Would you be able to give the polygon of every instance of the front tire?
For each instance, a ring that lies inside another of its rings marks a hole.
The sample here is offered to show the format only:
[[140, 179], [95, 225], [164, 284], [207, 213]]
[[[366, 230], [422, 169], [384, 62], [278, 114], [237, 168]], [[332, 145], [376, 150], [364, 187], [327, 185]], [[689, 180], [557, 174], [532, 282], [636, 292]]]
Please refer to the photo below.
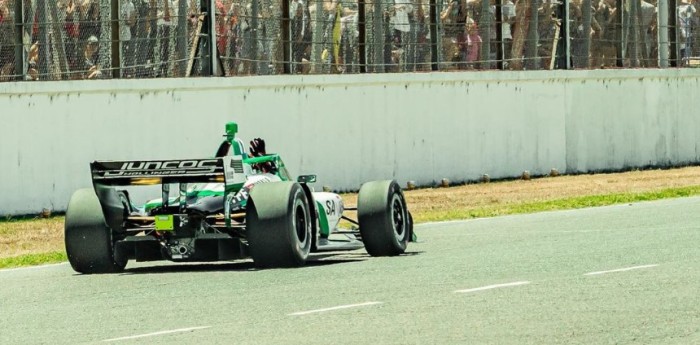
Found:
[[396, 181], [374, 181], [363, 184], [358, 195], [358, 216], [360, 232], [367, 252], [373, 256], [395, 256], [404, 253], [411, 235], [412, 220], [408, 211], [404, 197], [400, 187]]
[[308, 199], [303, 189], [297, 182], [275, 182], [256, 185], [251, 191], [247, 204], [246, 219], [247, 235], [251, 257], [257, 267], [264, 268], [295, 267], [304, 265], [308, 257], [312, 243], [312, 221]]
[[80, 189], [73, 194], [69, 202], [65, 218], [65, 246], [68, 259], [73, 269], [77, 272], [86, 274], [107, 273], [121, 272], [127, 264], [126, 258], [119, 258], [115, 257], [113, 232], [106, 224], [101, 205], [93, 189]]

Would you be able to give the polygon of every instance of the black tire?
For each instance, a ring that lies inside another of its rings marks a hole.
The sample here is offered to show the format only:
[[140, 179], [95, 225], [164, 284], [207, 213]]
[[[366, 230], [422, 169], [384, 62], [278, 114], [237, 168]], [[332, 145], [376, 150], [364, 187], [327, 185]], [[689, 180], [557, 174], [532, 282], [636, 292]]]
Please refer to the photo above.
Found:
[[262, 268], [296, 267], [304, 265], [309, 254], [313, 242], [311, 216], [308, 198], [300, 185], [294, 182], [274, 182], [256, 185], [251, 191], [246, 208], [246, 231], [251, 256], [256, 266]]
[[411, 235], [411, 228], [412, 224], [401, 189], [396, 181], [374, 181], [363, 184], [358, 194], [358, 216], [360, 232], [367, 252], [373, 256], [395, 256], [404, 253]]
[[414, 228], [413, 230], [414, 224], [412, 215], [409, 210], [408, 214], [408, 218], [409, 224], [408, 228], [409, 230], [409, 234], [408, 241], [411, 242], [415, 242], [413, 235], [414, 235]]
[[126, 258], [115, 258], [113, 232], [106, 224], [102, 209], [98, 199], [93, 189], [80, 189], [75, 192], [70, 199], [65, 218], [65, 243], [68, 260], [75, 271], [86, 274], [107, 273], [121, 272], [127, 264]]

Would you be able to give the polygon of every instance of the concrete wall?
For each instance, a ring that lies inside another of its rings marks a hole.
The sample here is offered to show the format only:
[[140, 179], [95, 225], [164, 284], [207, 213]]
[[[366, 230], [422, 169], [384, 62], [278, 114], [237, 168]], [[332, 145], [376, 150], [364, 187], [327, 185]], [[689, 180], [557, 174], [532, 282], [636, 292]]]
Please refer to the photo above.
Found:
[[523, 170], [545, 175], [551, 168], [571, 172], [699, 162], [697, 143], [700, 137], [699, 96], [700, 70], [664, 70], [627, 70], [394, 74], [97, 81], [30, 83], [0, 83], [0, 214], [36, 213], [43, 208], [64, 210], [74, 189], [90, 186], [88, 163], [92, 160], [207, 157], [213, 155], [227, 121], [238, 121], [244, 141], [260, 136], [268, 141], [268, 150], [281, 153], [292, 174], [318, 173], [320, 186], [329, 185], [337, 189], [357, 189], [364, 180], [394, 178], [403, 184], [410, 179], [426, 185], [445, 177], [455, 181], [473, 180], [486, 172], [493, 178], [518, 176]]

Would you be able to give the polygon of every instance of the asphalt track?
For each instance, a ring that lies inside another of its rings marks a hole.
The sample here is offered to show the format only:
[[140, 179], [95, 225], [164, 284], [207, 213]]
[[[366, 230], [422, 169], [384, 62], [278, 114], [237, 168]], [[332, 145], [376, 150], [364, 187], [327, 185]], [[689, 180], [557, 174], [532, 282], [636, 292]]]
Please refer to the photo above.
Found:
[[76, 275], [67, 264], [33, 268], [0, 271], [0, 344], [82, 344], [181, 344], [556, 344], [700, 344], [700, 198], [688, 198], [617, 206], [424, 225], [417, 228], [421, 242], [411, 245], [408, 255], [391, 258], [369, 258], [362, 250], [341, 255], [318, 257], [305, 268], [255, 271], [250, 262], [187, 265], [177, 264], [128, 264], [126, 273], [114, 275]]

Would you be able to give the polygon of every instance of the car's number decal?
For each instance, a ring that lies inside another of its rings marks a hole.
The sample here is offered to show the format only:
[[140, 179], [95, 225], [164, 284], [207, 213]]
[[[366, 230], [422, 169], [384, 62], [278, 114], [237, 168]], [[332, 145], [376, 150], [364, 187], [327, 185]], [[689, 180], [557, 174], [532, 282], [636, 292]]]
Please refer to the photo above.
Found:
[[326, 214], [330, 216], [331, 215], [335, 215], [337, 212], [336, 208], [336, 204], [334, 200], [327, 200], [326, 203]]

